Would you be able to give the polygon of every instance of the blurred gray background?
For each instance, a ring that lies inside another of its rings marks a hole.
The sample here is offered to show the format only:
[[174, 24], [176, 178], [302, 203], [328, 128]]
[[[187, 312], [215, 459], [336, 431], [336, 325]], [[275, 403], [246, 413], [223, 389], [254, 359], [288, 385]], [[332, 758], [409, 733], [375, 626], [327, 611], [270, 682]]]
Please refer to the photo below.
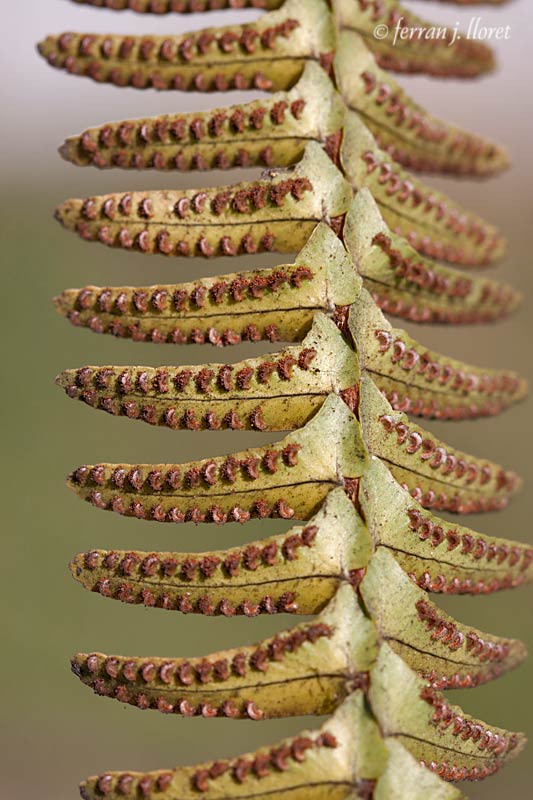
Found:
[[[60, 230], [51, 215], [55, 204], [67, 197], [125, 189], [159, 188], [229, 182], [240, 179], [243, 173], [180, 176], [79, 170], [61, 161], [54, 150], [66, 135], [107, 120], [220, 105], [243, 99], [243, 95], [209, 96], [118, 90], [51, 70], [35, 53], [34, 43], [45, 34], [62, 30], [169, 33], [256, 17], [254, 12], [186, 16], [146, 17], [81, 7], [64, 0], [2, 0], [3, 33], [0, 51], [3, 119], [0, 152], [4, 189], [0, 198], [2, 229], [2, 485], [3, 489], [1, 714], [0, 719], [0, 793], [11, 800], [67, 800], [77, 797], [77, 783], [83, 776], [111, 768], [157, 769], [217, 756], [233, 755], [299, 730], [308, 720], [261, 723], [180, 719], [138, 710], [96, 698], [69, 673], [69, 657], [77, 650], [168, 656], [195, 655], [250, 642], [291, 624], [291, 619], [230, 620], [189, 617], [110, 602], [85, 592], [70, 579], [66, 564], [76, 551], [96, 547], [193, 550], [230, 546], [283, 528], [278, 522], [217, 529], [161, 526], [102, 514], [75, 499], [64, 486], [64, 475], [79, 463], [105, 461], [171, 461], [222, 453], [250, 445], [250, 435], [235, 433], [174, 433], [99, 414], [66, 399], [53, 384], [53, 376], [64, 367], [93, 363], [190, 363], [223, 357], [238, 360], [253, 351], [244, 345], [221, 357], [211, 350], [134, 344], [75, 330], [55, 315], [49, 299], [66, 286], [168, 281], [283, 261], [272, 257], [210, 263], [149, 258], [90, 246]], [[532, 6], [528, 0], [516, 0], [501, 8], [462, 8], [419, 0], [408, 5], [430, 18], [451, 24], [481, 15], [484, 24], [511, 25], [511, 40], [494, 44], [500, 62], [497, 73], [476, 82], [401, 79], [416, 98], [439, 115], [506, 143], [515, 165], [507, 174], [489, 182], [430, 181], [502, 227], [509, 239], [509, 256], [494, 274], [512, 282], [526, 293], [526, 307], [513, 319], [491, 327], [417, 330], [415, 335], [430, 346], [475, 363], [519, 369], [531, 377], [531, 202], [532, 168], [530, 156], [532, 105], [530, 83]], [[530, 481], [507, 512], [467, 521], [484, 532], [531, 540], [531, 402], [495, 420], [429, 426], [451, 443], [514, 467]], [[533, 732], [532, 661], [504, 679], [459, 697], [466, 709], [492, 723]], [[462, 620], [491, 632], [524, 638], [531, 645], [532, 592], [527, 589], [510, 594], [448, 600], [445, 606]], [[487, 782], [467, 789], [471, 798], [530, 797], [531, 749], [509, 768]], [[256, 435], [255, 444], [273, 438]]]

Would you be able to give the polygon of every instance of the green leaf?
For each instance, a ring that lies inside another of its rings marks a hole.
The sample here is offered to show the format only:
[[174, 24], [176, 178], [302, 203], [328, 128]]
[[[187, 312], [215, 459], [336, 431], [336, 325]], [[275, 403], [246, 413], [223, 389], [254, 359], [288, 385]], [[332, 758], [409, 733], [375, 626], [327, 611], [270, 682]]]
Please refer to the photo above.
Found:
[[429, 350], [412, 338], [403, 330], [391, 326], [366, 290], [362, 291], [350, 309], [349, 326], [360, 356], [361, 365], [391, 404], [394, 409], [429, 418], [458, 420], [494, 415], [524, 398], [527, 393], [527, 383], [514, 372], [479, 368]]
[[324, 315], [317, 313], [312, 327], [300, 346], [233, 364], [206, 364], [197, 366], [163, 367], [143, 367], [89, 366], [63, 372], [56, 380], [69, 397], [81, 400], [94, 408], [161, 426], [194, 430], [220, 428], [279, 431], [297, 429], [309, 421], [332, 392], [340, 394], [357, 386], [359, 371], [357, 355], [343, 339], [336, 325]]
[[57, 209], [56, 216], [63, 226], [89, 241], [98, 241], [108, 246], [154, 254], [193, 256], [233, 255], [265, 251], [294, 252], [303, 247], [318, 222], [335, 220], [346, 212], [351, 198], [351, 189], [317, 142], [310, 142], [301, 161], [292, 170], [273, 170], [261, 180], [203, 190], [132, 192], [69, 200]]
[[425, 590], [450, 594], [485, 594], [518, 586], [533, 579], [533, 549], [528, 544], [490, 536], [456, 524], [449, 523], [425, 510], [396, 482], [387, 468], [378, 458], [372, 457], [362, 479], [360, 497], [363, 512], [376, 546], [381, 545], [389, 548], [405, 571]]
[[86, 800], [101, 797], [102, 791], [112, 800], [128, 794], [133, 795], [149, 787], [156, 788], [162, 800], [193, 800], [198, 797], [213, 800], [223, 797], [242, 798], [256, 797], [283, 800], [289, 796], [292, 800], [356, 800], [363, 788], [371, 788], [385, 766], [387, 752], [379, 736], [378, 728], [365, 706], [362, 693], [356, 692], [350, 696], [334, 715], [318, 730], [302, 732], [299, 736], [233, 759], [150, 773], [111, 772], [90, 778], [81, 785], [81, 793]]
[[288, 166], [300, 161], [309, 140], [319, 141], [333, 156], [332, 146], [339, 140], [345, 112], [343, 101], [324, 70], [313, 61], [307, 61], [298, 83], [289, 92], [282, 92], [247, 103], [200, 111], [122, 121], [88, 129], [78, 136], [69, 137], [59, 151], [66, 160], [81, 166], [90, 165], [102, 168], [177, 170], [181, 171], [215, 169], [249, 166]]
[[412, 497], [427, 508], [436, 508], [457, 513], [476, 513], [505, 507], [520, 485], [520, 479], [513, 473], [487, 460], [477, 458], [445, 445], [434, 436], [418, 425], [410, 422], [405, 414], [394, 411], [367, 374], [362, 373], [359, 413], [365, 443], [372, 454], [378, 456], [387, 466], [398, 483], [408, 489]]
[[388, 314], [417, 322], [432, 322], [456, 324], [490, 322], [506, 316], [515, 310], [521, 301], [521, 295], [511, 286], [454, 270], [419, 254], [406, 238], [392, 232], [383, 219], [379, 207], [367, 187], [358, 192], [348, 212], [343, 230], [344, 241], [357, 266], [358, 271], [377, 306]]
[[380, 636], [408, 665], [438, 688], [468, 688], [494, 679], [519, 665], [528, 655], [521, 641], [495, 637], [458, 622], [427, 599], [427, 595], [409, 579], [391, 553], [379, 546], [370, 560], [366, 574], [360, 586], [360, 591], [368, 614], [378, 629]]
[[76, 655], [72, 662], [73, 672], [98, 694], [145, 709], [156, 709], [163, 713], [191, 716], [243, 718], [258, 719], [332, 713], [339, 703], [362, 681], [376, 655], [373, 625], [358, 608], [356, 597], [350, 586], [344, 586], [316, 620], [298, 626], [255, 645], [214, 653], [202, 658], [185, 659], [108, 656], [98, 653]]
[[401, 743], [390, 737], [385, 742], [388, 754], [387, 767], [378, 781], [374, 791], [373, 800], [425, 800], [429, 797], [433, 800], [465, 800], [464, 796], [456, 787], [445, 783], [422, 766]]
[[325, 0], [306, 0], [303, 15], [301, 0], [287, 0], [281, 8], [263, 15], [254, 23], [200, 30], [175, 36], [129, 36], [69, 32], [49, 37], [39, 44], [39, 51], [51, 66], [101, 82], [143, 89], [149, 87], [165, 90], [206, 91], [236, 89], [289, 89], [300, 77], [306, 60], [319, 60], [333, 51], [335, 44], [335, 26]]
[[371, 547], [368, 532], [353, 504], [342, 489], [335, 489], [328, 494], [322, 507], [306, 526], [291, 527], [286, 533], [249, 543], [243, 547], [204, 553], [152, 552], [117, 550], [92, 550], [76, 556], [71, 563], [72, 574], [85, 588], [106, 597], [133, 604], [197, 614], [232, 616], [236, 614], [248, 616], [277, 613], [314, 614], [320, 613], [344, 582], [356, 582], [369, 560]]
[[376, 201], [385, 221], [391, 230], [404, 236], [412, 246], [424, 255], [437, 259], [467, 266], [478, 266], [498, 260], [505, 254], [505, 241], [498, 230], [473, 213], [467, 211], [445, 195], [423, 184], [404, 170], [401, 166], [393, 163], [389, 155], [379, 148], [376, 141], [357, 113], [348, 111], [346, 115], [340, 160], [345, 176], [355, 191], [367, 187]]
[[253, 517], [264, 518], [272, 516], [288, 519], [308, 519], [316, 513], [329, 491], [343, 482], [348, 491], [352, 493], [365, 467], [367, 457], [357, 420], [343, 401], [331, 394], [314, 418], [303, 428], [270, 447], [255, 448], [229, 456], [182, 464], [103, 464], [80, 467], [69, 476], [69, 486], [78, 496], [99, 508], [130, 516], [162, 522], [244, 522]]
[[476, 134], [470, 133], [435, 117], [411, 98], [389, 73], [379, 67], [374, 56], [361, 36], [351, 30], [342, 32], [339, 36], [335, 59], [335, 70], [340, 90], [349, 109], [357, 111], [374, 136], [380, 148], [396, 161], [412, 171], [445, 173], [464, 175], [489, 176], [508, 167], [508, 156], [502, 147]]
[[220, 346], [235, 344], [242, 340], [301, 341], [309, 331], [317, 311], [333, 314], [336, 305], [349, 306], [360, 291], [361, 281], [340, 241], [326, 224], [320, 223], [314, 230], [293, 264], [266, 269], [200, 279], [190, 283], [139, 287], [88, 287], [67, 290], [54, 300], [58, 313], [67, 317], [76, 326], [135, 340], [173, 343], [209, 343]]
[[514, 758], [524, 746], [524, 737], [493, 726], [489, 726], [465, 714], [461, 709], [446, 702], [441, 694], [419, 678], [387, 644], [383, 644], [370, 678], [369, 699], [383, 736], [393, 738], [403, 744], [412, 755], [426, 764], [435, 763], [437, 769], [443, 764], [443, 775], [448, 781], [463, 778], [478, 779], [494, 773], [509, 759]]

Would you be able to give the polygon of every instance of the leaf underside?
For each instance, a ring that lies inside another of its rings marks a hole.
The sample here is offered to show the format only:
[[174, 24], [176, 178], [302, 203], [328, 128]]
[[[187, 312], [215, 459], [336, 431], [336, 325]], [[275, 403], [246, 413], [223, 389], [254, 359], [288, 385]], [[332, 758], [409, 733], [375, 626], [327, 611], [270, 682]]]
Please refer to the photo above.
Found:
[[411, 170], [482, 176], [496, 173], [507, 166], [507, 156], [501, 147], [478, 136], [468, 133], [435, 118], [416, 103], [380, 68], [360, 37], [352, 32], [344, 32], [339, 40], [333, 67], [341, 95], [336, 94], [326, 73], [312, 61], [307, 63], [297, 84], [288, 92], [277, 92], [272, 97], [207, 112], [192, 112], [106, 124], [69, 138], [61, 149], [62, 157], [79, 165], [91, 165], [101, 168], [176, 170], [226, 169], [241, 166], [286, 166], [300, 159], [307, 140], [316, 139], [334, 156], [342, 123], [342, 99], [348, 108], [357, 111], [375, 136], [377, 144], [395, 160]]
[[[254, 182], [197, 190], [132, 192], [69, 200], [57, 209], [58, 221], [85, 240], [153, 255], [208, 256], [300, 252], [292, 264], [170, 285], [70, 288], [55, 299], [56, 309], [76, 326], [140, 341], [232, 345], [244, 340], [288, 343], [277, 352], [232, 363], [158, 367], [90, 365], [61, 372], [56, 381], [69, 397], [114, 415], [174, 429], [285, 431], [285, 437], [267, 446], [182, 464], [100, 464], [80, 466], [69, 475], [68, 487], [95, 507], [138, 519], [170, 523], [259, 523], [270, 516], [291, 522], [288, 531], [235, 548], [206, 552], [93, 550], [73, 556], [71, 574], [85, 588], [101, 597], [152, 608], [211, 616], [315, 615], [261, 643], [200, 656], [162, 657], [77, 653], [71, 661], [74, 674], [98, 695], [165, 714], [257, 720], [302, 715], [330, 715], [324, 726], [249, 755], [167, 771], [103, 773], [80, 785], [85, 800], [151, 797], [173, 800], [267, 797], [273, 800], [462, 800], [455, 783], [486, 778], [521, 751], [525, 737], [475, 720], [445, 700], [443, 690], [479, 686], [517, 667], [527, 656], [522, 642], [475, 630], [440, 610], [428, 594], [488, 594], [533, 580], [533, 548], [441, 520], [431, 510], [465, 513], [502, 509], [521, 485], [517, 475], [491, 462], [449, 447], [409, 417], [457, 420], [498, 414], [526, 395], [525, 381], [510, 371], [478, 368], [429, 350], [386, 319], [382, 312], [411, 321], [461, 324], [494, 321], [513, 311], [521, 300], [513, 288], [439, 264], [478, 267], [500, 259], [506, 246], [497, 229], [408, 174], [412, 171], [488, 176], [508, 166], [503, 148], [439, 120], [412, 100], [385, 70], [471, 78], [493, 68], [492, 52], [479, 42], [413, 39], [402, 33], [425, 23], [394, 0], [336, 0], [333, 7], [321, 0], [74, 0], [90, 6], [157, 14], [253, 7], [267, 11], [254, 23], [160, 37], [65, 33], [42, 41], [38, 49], [52, 66], [119, 86], [200, 91], [255, 88], [275, 95], [228, 108], [109, 123], [68, 139], [59, 152], [75, 165], [182, 171], [264, 166], [270, 169]], [[373, 35], [378, 24], [390, 27], [384, 40]], [[395, 25], [401, 18], [399, 41], [392, 43]]]
[[[325, 0], [306, 0], [305, 6], [295, 0], [287, 0], [284, 4], [265, 14], [257, 22], [240, 26], [230, 26], [171, 37], [126, 37], [89, 34], [64, 34], [60, 37], [50, 37], [40, 45], [42, 55], [54, 66], [101, 81], [110, 81], [120, 86], [131, 85], [140, 88], [172, 89], [205, 91], [255, 87], [260, 89], [289, 88], [301, 73], [301, 61], [315, 58], [328, 67], [335, 44], [333, 27], [321, 24], [328, 18], [330, 9]], [[453, 33], [418, 17], [395, 0], [381, 0], [378, 4], [364, 0], [337, 0], [334, 5], [339, 27], [357, 32], [363, 38], [381, 66], [392, 71], [427, 74], [440, 77], [471, 78], [490, 71], [495, 67], [493, 53], [486, 45], [463, 36], [454, 40]], [[442, 32], [431, 37], [417, 35], [416, 31], [436, 28]], [[376, 25], [388, 26], [388, 33], [381, 38], [375, 35]], [[402, 24], [398, 27], [407, 31], [407, 35], [398, 35], [395, 30], [399, 19]], [[170, 10], [169, 4], [161, 4], [162, 11]], [[199, 10], [205, 9], [206, 4], [199, 4]], [[136, 10], [146, 10], [145, 3]], [[190, 4], [183, 4], [184, 11]]]

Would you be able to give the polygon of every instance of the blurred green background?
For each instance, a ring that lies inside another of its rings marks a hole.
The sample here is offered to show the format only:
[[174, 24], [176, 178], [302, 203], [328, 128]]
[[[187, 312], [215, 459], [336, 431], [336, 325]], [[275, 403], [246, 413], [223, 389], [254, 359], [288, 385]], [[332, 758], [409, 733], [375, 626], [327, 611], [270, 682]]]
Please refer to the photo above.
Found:
[[[196, 550], [230, 546], [283, 528], [281, 523], [254, 523], [245, 527], [164, 526], [103, 514], [78, 501], [64, 486], [64, 475], [79, 463], [106, 461], [177, 461], [223, 453], [251, 445], [252, 436], [240, 433], [173, 433], [92, 412], [81, 404], [69, 402], [53, 384], [53, 376], [65, 367], [94, 363], [134, 364], [195, 363], [214, 358], [237, 360], [253, 352], [249, 345], [224, 353], [198, 347], [183, 349], [119, 341], [73, 329], [53, 312], [50, 298], [67, 286], [171, 281], [282, 262], [276, 257], [210, 262], [150, 259], [91, 246], [61, 231], [52, 218], [53, 207], [65, 197], [132, 188], [164, 188], [238, 180], [242, 174], [195, 176], [82, 171], [61, 162], [54, 149], [66, 134], [107, 119], [210, 106], [238, 100], [236, 94], [221, 98], [145, 93], [99, 86], [54, 72], [35, 56], [33, 45], [43, 34], [61, 29], [169, 32], [249, 18], [254, 14], [145, 18], [81, 8], [64, 0], [26, 0], [14, 7], [3, 2], [2, 89], [4, 115], [0, 153], [4, 189], [0, 198], [2, 230], [2, 474], [3, 500], [0, 766], [2, 798], [64, 800], [77, 797], [77, 783], [83, 776], [111, 768], [153, 769], [235, 754], [299, 730], [308, 720], [257, 723], [175, 718], [138, 710], [96, 698], [69, 673], [69, 657], [77, 650], [165, 656], [195, 655], [250, 642], [291, 624], [291, 619], [209, 619], [126, 606], [87, 593], [70, 578], [66, 565], [74, 553], [91, 547]], [[473, 83], [405, 79], [416, 98], [440, 115], [507, 143], [515, 165], [509, 173], [488, 183], [432, 181], [503, 228], [510, 241], [508, 260], [494, 273], [520, 287], [526, 295], [526, 306], [515, 318], [492, 327], [416, 330], [415, 335], [428, 345], [477, 364], [515, 368], [531, 375], [531, 199], [532, 169], [529, 154], [533, 105], [526, 66], [531, 62], [527, 28], [533, 17], [529, 0], [521, 0], [501, 9], [475, 8], [485, 24], [511, 24], [512, 40], [498, 43], [500, 69], [495, 75]], [[527, 403], [494, 420], [428, 426], [452, 444], [512, 466], [531, 481], [531, 403]], [[533, 732], [531, 689], [533, 661], [497, 682], [460, 696], [466, 710], [495, 724]], [[525, 590], [483, 598], [448, 599], [442, 604], [460, 619], [488, 631], [532, 641], [533, 593]], [[531, 540], [532, 483], [504, 513], [468, 519], [468, 524], [485, 532]], [[530, 797], [531, 749], [509, 768], [485, 783], [467, 788], [471, 798]], [[415, 1], [409, 5], [438, 20], [467, 25], [473, 11]], [[269, 436], [256, 434], [252, 443], [268, 442]]]

